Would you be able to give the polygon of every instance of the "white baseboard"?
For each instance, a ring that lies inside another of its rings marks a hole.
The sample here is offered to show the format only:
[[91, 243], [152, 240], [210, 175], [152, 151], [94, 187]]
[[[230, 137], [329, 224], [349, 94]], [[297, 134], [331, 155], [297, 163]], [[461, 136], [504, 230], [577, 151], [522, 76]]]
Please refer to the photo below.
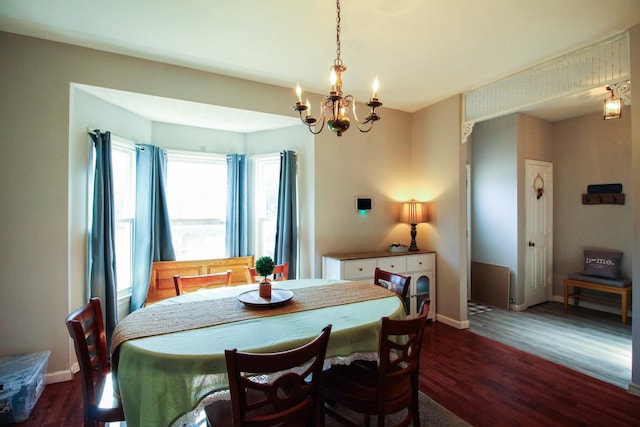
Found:
[[510, 303], [509, 305], [509, 309], [512, 311], [518, 311], [516, 312], [525, 311], [527, 308], [528, 307], [524, 304], [520, 304]]
[[64, 371], [59, 371], [45, 374], [45, 384], [52, 384], [61, 382], [70, 381], [73, 379], [73, 374], [72, 370], [62, 370]]
[[454, 328], [459, 329], [467, 329], [470, 327], [468, 319], [467, 321], [461, 321], [455, 320], [445, 316], [438, 314], [436, 316], [436, 320]]
[[628, 390], [629, 394], [635, 395], [636, 396], [640, 396], [640, 386], [633, 383], [629, 383]]

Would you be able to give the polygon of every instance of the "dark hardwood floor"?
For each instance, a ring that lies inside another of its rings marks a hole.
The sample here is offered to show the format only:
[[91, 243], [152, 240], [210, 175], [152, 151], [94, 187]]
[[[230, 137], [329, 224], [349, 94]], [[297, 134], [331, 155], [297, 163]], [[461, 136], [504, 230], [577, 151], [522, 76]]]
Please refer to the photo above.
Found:
[[420, 389], [428, 396], [474, 426], [640, 426], [640, 398], [629, 394], [624, 389], [478, 335], [468, 330], [460, 331], [438, 322], [428, 326], [421, 358]]
[[[420, 389], [434, 400], [472, 425], [482, 426], [640, 426], [640, 398], [629, 394], [623, 389], [465, 330], [461, 331], [437, 322], [428, 325], [421, 360]], [[82, 425], [82, 400], [79, 376], [72, 381], [48, 385], [27, 422], [20, 424], [26, 426], [58, 426], [73, 427]]]

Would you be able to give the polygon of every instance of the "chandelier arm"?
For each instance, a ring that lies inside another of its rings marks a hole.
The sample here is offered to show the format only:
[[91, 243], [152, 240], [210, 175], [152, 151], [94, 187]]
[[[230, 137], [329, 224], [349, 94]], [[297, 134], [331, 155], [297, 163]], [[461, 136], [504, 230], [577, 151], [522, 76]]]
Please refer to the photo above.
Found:
[[[355, 98], [351, 95], [347, 95], [347, 96], [343, 98], [351, 105], [353, 114], [355, 121], [357, 127], [359, 125], [357, 124], [364, 125], [368, 123], [372, 121], [371, 120], [368, 115], [368, 117], [364, 120], [366, 121], [360, 121], [357, 115], [356, 108], [356, 102]], [[360, 129], [359, 126], [358, 129]]]
[[[303, 124], [307, 125], [311, 133], [315, 135], [319, 134], [323, 129], [326, 122], [326, 116], [324, 108], [324, 101], [321, 101], [320, 106], [321, 115], [320, 115], [319, 119], [313, 118], [315, 117], [309, 116], [303, 117], [303, 113], [307, 109], [299, 111], [300, 117]], [[321, 122], [318, 120], [321, 119]]]
[[[315, 135], [321, 133], [324, 128], [326, 120], [326, 118], [324, 114], [322, 116], [322, 122], [320, 123], [316, 122], [315, 124], [307, 124], [308, 127], [311, 133]], [[316, 132], [316, 128], [317, 126], [317, 130]]]

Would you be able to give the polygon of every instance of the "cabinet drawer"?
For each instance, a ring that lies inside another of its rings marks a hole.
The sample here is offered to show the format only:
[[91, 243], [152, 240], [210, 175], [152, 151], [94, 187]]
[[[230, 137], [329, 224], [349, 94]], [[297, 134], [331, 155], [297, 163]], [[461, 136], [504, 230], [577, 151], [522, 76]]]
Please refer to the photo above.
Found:
[[435, 258], [434, 254], [420, 254], [418, 255], [410, 255], [406, 256], [407, 266], [407, 271], [415, 271], [434, 270], [434, 260]]
[[343, 279], [353, 279], [362, 278], [373, 277], [375, 272], [376, 262], [374, 259], [362, 259], [364, 260], [343, 261]]
[[407, 271], [406, 256], [396, 256], [392, 257], [378, 258], [377, 261], [377, 265], [380, 269], [391, 272], [396, 273], [402, 274]]

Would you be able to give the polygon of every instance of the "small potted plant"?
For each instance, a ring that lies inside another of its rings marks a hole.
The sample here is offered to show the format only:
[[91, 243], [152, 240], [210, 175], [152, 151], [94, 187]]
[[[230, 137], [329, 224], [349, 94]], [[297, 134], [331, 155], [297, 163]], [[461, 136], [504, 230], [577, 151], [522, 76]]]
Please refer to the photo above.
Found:
[[264, 256], [257, 259], [255, 266], [256, 272], [264, 278], [259, 284], [259, 293], [260, 297], [267, 298], [271, 298], [271, 284], [267, 276], [272, 274], [275, 266], [274, 262], [272, 258], [268, 256]]

